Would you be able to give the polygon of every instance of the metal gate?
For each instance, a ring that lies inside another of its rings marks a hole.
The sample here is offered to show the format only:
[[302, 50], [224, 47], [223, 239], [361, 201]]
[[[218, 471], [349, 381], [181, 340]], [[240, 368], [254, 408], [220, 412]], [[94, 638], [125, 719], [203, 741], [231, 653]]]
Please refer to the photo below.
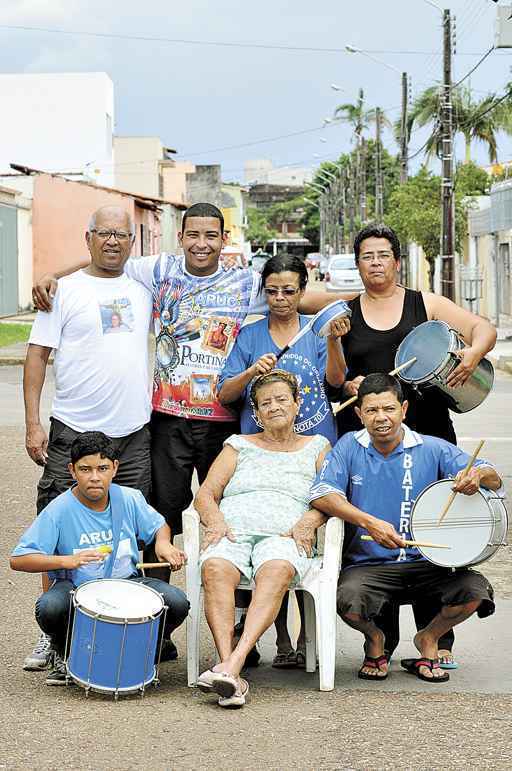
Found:
[[498, 269], [499, 291], [499, 310], [501, 314], [508, 315], [512, 315], [511, 298], [511, 264], [510, 247], [509, 243], [501, 243], [499, 246], [499, 260]]
[[18, 259], [17, 236], [17, 208], [0, 204], [0, 316], [15, 314], [18, 310]]

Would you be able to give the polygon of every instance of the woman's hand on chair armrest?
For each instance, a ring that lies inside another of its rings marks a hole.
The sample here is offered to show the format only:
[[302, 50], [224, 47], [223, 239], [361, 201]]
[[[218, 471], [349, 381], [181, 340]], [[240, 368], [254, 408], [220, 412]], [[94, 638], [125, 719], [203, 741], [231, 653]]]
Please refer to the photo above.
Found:
[[320, 512], [315, 509], [311, 509], [303, 515], [303, 516], [288, 532], [281, 534], [285, 537], [292, 537], [296, 543], [299, 553], [305, 552], [308, 557], [311, 557], [316, 540], [316, 530], [327, 520]]
[[217, 544], [224, 537], [228, 538], [231, 541], [236, 541], [234, 534], [226, 523], [223, 518], [210, 518], [207, 526], [205, 529], [201, 550], [203, 551], [211, 545]]

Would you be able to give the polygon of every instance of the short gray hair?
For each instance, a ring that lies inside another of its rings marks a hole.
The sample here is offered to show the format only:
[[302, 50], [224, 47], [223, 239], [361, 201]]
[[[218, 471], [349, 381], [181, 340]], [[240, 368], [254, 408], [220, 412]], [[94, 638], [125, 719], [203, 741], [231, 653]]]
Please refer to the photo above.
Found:
[[[121, 207], [108, 206], [104, 206], [96, 210], [90, 217], [87, 232], [93, 231], [96, 227], [96, 220], [98, 213], [106, 209], [117, 209], [121, 210]], [[127, 216], [129, 221], [129, 231], [132, 238], [135, 234], [135, 230], [133, 221], [129, 213], [123, 209]]]

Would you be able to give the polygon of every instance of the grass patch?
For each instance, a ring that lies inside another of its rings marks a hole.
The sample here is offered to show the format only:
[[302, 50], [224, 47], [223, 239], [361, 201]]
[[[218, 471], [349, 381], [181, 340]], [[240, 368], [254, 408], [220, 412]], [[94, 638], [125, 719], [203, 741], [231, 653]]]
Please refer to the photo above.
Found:
[[1, 323], [0, 323], [0, 347], [8, 346], [20, 342], [26, 342], [29, 338], [32, 324]]

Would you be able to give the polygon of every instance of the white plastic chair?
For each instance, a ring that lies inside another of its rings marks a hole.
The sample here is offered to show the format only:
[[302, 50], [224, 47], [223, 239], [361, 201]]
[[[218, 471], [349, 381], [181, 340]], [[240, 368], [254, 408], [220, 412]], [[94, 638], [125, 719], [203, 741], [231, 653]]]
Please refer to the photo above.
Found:
[[[334, 690], [336, 641], [336, 595], [338, 578], [340, 567], [343, 532], [343, 521], [334, 517], [329, 519], [325, 527], [325, 536], [323, 556], [314, 558], [303, 582], [296, 587], [304, 592], [306, 651], [306, 672], [316, 671], [316, 659], [318, 650], [320, 691], [329, 691]], [[194, 687], [199, 676], [200, 625], [202, 606], [202, 589], [199, 563], [200, 539], [199, 516], [194, 509], [189, 509], [183, 513], [183, 529], [184, 549], [188, 558], [186, 569], [187, 596], [190, 603], [190, 608], [186, 623], [187, 629], [187, 666], [188, 686]], [[254, 582], [239, 584], [239, 589], [250, 590], [254, 588]]]

